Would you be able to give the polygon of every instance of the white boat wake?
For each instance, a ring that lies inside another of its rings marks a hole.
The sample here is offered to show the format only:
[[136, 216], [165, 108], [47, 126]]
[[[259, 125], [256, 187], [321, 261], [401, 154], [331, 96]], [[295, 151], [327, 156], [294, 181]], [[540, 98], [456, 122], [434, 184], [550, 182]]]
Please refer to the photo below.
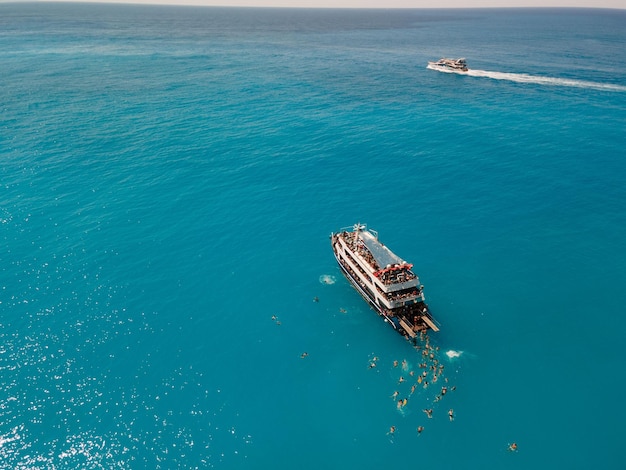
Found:
[[539, 76], [520, 73], [510, 73], [470, 69], [466, 72], [438, 69], [430, 66], [426, 68], [446, 73], [452, 73], [476, 77], [510, 81], [518, 83], [526, 83], [553, 86], [573, 87], [597, 90], [610, 91], [626, 92], [626, 86], [622, 85], [595, 82], [571, 79]]

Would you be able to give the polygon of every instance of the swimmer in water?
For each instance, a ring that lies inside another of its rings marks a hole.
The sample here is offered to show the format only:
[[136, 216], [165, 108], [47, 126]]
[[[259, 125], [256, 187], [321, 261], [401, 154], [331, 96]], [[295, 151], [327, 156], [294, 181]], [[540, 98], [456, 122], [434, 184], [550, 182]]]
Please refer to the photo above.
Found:
[[408, 401], [407, 397], [406, 399], [405, 397], [402, 401], [402, 405], [403, 407], [407, 405]]
[[415, 392], [416, 386], [414, 383], [411, 388], [411, 394], [413, 394]]
[[418, 426], [417, 431], [419, 436], [421, 434], [424, 429], [424, 427], [422, 426]]
[[315, 303], [319, 302], [319, 299], [316, 295], [313, 299], [313, 302], [317, 302]]
[[371, 362], [369, 366], [370, 370], [371, 369], [376, 367], [376, 362]]
[[396, 399], [398, 397], [399, 393], [398, 391], [394, 391], [394, 392], [391, 397], [394, 399]]
[[394, 368], [398, 366], [398, 361], [396, 360], [393, 361], [393, 366]]
[[441, 394], [442, 396], [446, 394], [447, 392], [447, 387], [443, 386], [445, 387], [442, 387]]
[[402, 375], [399, 379], [399, 382], [397, 383], [403, 383], [405, 380], [403, 376]]
[[389, 434], [394, 434], [396, 429], [395, 426], [392, 425], [390, 428], [390, 429], [388, 433]]
[[339, 309], [340, 313], [344, 314], [347, 313], [347, 310], [343, 308], [341, 308]]
[[453, 421], [454, 419], [454, 414], [453, 409], [450, 409], [448, 412], [448, 414], [450, 421]]
[[308, 356], [308, 352], [304, 352], [301, 354], [301, 358], [304, 358]]
[[408, 371], [408, 363], [405, 358], [402, 362], [402, 369], [406, 371], [407, 369]]
[[274, 315], [270, 318], [274, 321], [278, 320], [277, 319], [277, 316], [275, 315]]
[[508, 448], [509, 451], [512, 452], [516, 452], [518, 447], [516, 443], [515, 442], [511, 444], [510, 444]]
[[424, 411], [429, 419], [433, 417], [432, 416], [433, 410], [431, 409], [425, 409], [422, 411]]

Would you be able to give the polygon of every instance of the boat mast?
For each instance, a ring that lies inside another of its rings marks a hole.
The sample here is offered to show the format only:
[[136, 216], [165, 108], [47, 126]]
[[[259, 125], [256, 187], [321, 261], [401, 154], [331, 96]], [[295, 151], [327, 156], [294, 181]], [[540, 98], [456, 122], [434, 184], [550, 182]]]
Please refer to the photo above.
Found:
[[357, 243], [359, 238], [359, 231], [364, 228], [365, 228], [365, 226], [360, 224], [360, 222], [356, 224], [355, 224], [353, 228], [354, 234], [354, 239], [355, 247]]

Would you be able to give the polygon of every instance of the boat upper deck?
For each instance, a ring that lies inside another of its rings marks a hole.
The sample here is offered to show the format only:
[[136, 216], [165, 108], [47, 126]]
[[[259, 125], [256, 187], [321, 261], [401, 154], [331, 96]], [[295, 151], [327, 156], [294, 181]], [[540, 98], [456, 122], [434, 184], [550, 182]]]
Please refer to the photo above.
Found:
[[338, 234], [345, 242], [351, 251], [359, 255], [370, 266], [372, 274], [377, 277], [385, 284], [390, 284], [403, 283], [417, 279], [417, 276], [411, 271], [412, 265], [407, 263], [395, 254], [379, 241], [376, 235], [368, 230], [359, 230], [352, 232], [343, 231]]
[[371, 254], [378, 268], [375, 267], [376, 270], [397, 264], [403, 264], [404, 261], [388, 249], [388, 248], [378, 241], [372, 233], [368, 231], [361, 231], [359, 234], [360, 238], [363, 242]]

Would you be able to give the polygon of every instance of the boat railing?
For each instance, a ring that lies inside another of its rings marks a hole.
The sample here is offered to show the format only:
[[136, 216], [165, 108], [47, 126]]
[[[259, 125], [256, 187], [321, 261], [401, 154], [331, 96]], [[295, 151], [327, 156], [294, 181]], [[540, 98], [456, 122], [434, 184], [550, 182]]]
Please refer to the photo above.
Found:
[[354, 230], [355, 232], [357, 227], [358, 227], [360, 231], [365, 230], [367, 230], [367, 226], [366, 224], [362, 224], [358, 223], [360, 224], [356, 224], [349, 226], [341, 227], [338, 232], [343, 232], [354, 233]]

